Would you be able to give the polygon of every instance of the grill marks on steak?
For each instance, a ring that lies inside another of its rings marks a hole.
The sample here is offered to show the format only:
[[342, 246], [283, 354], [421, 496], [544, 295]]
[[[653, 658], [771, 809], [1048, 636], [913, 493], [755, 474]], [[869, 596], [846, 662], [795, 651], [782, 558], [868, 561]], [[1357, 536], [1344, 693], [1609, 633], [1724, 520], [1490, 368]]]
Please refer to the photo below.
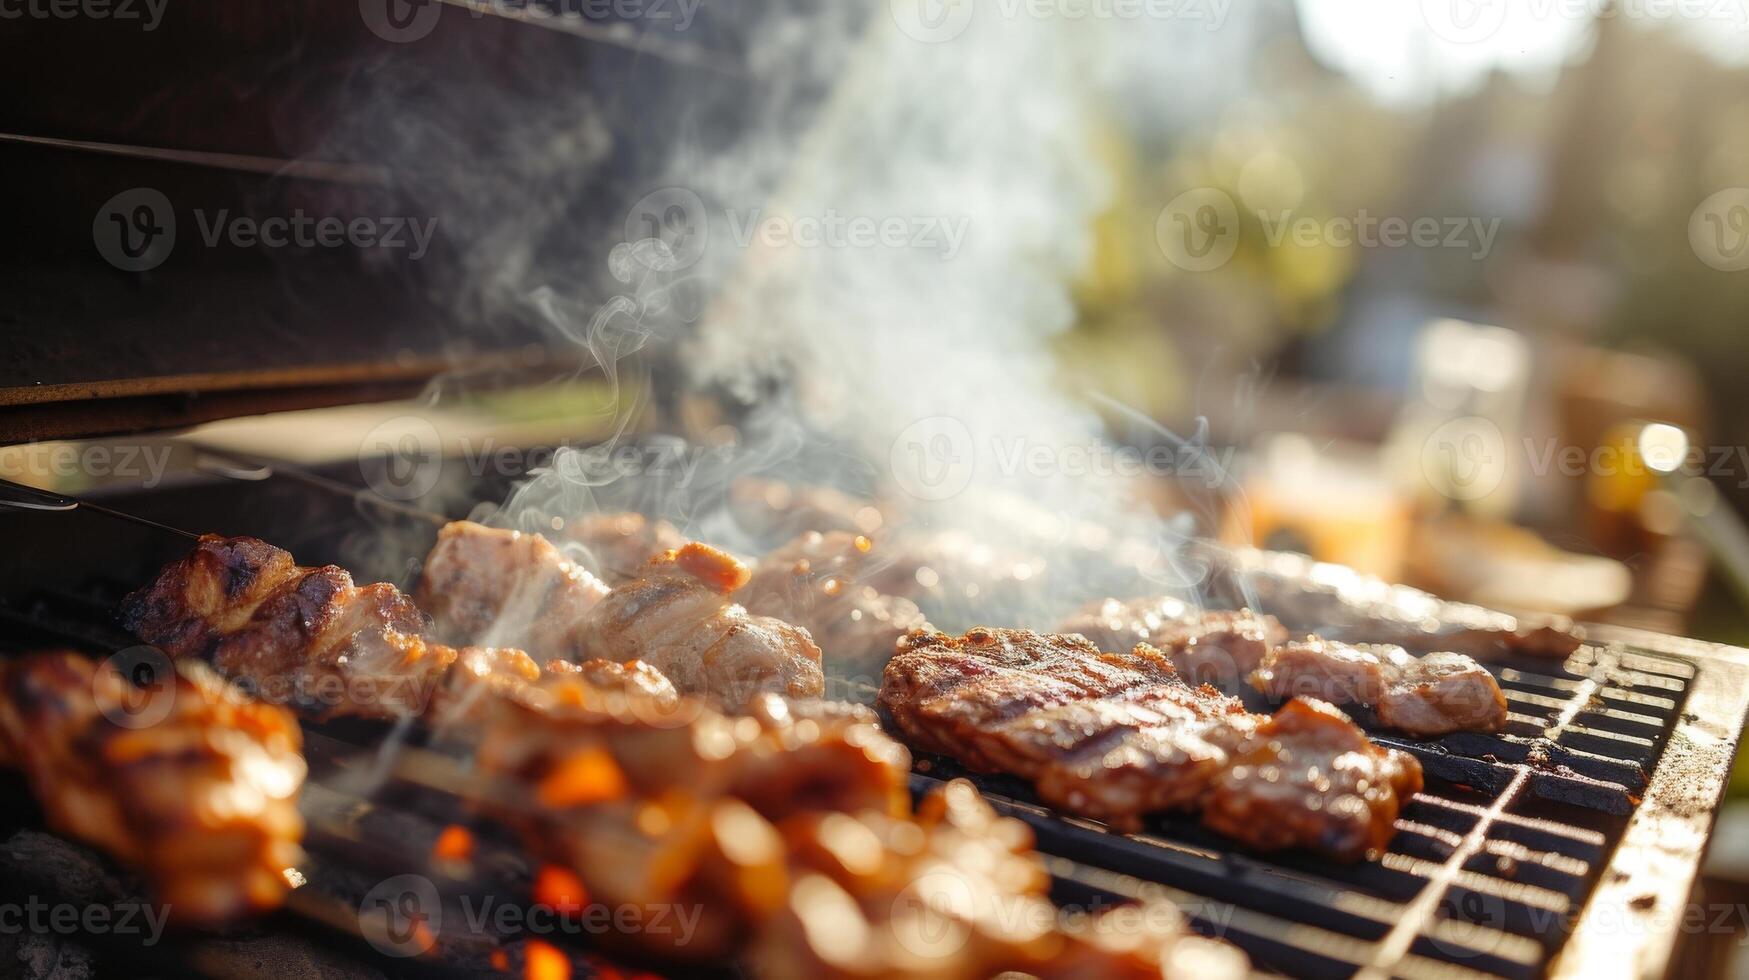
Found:
[[981, 628], [956, 638], [937, 633], [913, 633], [887, 667], [880, 701], [913, 746], [959, 759], [972, 768], [1007, 772], [1030, 780], [1043, 801], [1133, 831], [1146, 813], [1172, 809], [1202, 809], [1210, 827], [1259, 848], [1307, 847], [1341, 859], [1357, 859], [1389, 839], [1398, 809], [1421, 785], [1419, 765], [1404, 753], [1377, 748], [1345, 716], [1325, 706], [1296, 701], [1274, 719], [1247, 712], [1241, 702], [1205, 685], [1194, 688], [1183, 682], [1165, 654], [1144, 644], [1127, 654], [1104, 653], [1081, 636]]

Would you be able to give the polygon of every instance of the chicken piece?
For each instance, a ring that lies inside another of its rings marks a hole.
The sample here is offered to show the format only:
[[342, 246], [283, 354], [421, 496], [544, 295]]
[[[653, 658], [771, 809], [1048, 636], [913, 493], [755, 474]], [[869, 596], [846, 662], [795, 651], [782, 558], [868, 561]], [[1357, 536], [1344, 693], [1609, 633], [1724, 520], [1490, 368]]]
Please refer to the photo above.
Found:
[[768, 616], [750, 615], [731, 595], [748, 581], [748, 570], [728, 554], [697, 542], [648, 562], [637, 579], [615, 588], [587, 618], [586, 645], [594, 654], [618, 661], [642, 660], [659, 669], [682, 693], [711, 699], [722, 706], [737, 707], [756, 692], [771, 691], [793, 697], [817, 697], [825, 690], [820, 652], [808, 631]]
[[540, 535], [493, 528], [466, 521], [447, 523], [427, 558], [416, 593], [421, 606], [433, 616], [439, 634], [451, 642], [522, 649], [538, 661], [587, 659], [582, 640], [586, 615], [608, 593], [607, 585], [581, 566], [567, 559], [550, 541]]
[[1317, 562], [1300, 555], [1200, 544], [1196, 553], [1215, 570], [1214, 585], [1233, 604], [1252, 603], [1270, 612], [1291, 630], [1316, 632], [1328, 638], [1354, 642], [1394, 644], [1415, 652], [1458, 652], [1485, 661], [1512, 655], [1564, 659], [1583, 644], [1583, 632], [1562, 616], [1533, 621], [1472, 605], [1445, 601], [1406, 586], [1394, 585], [1342, 566]]
[[[910, 743], [920, 748], [950, 756], [976, 769], [1007, 772], [1029, 780], [1045, 802], [1133, 831], [1143, 814], [1170, 809], [1198, 809], [1217, 780], [1228, 776], [1236, 758], [1266, 750], [1267, 717], [1248, 713], [1240, 702], [1205, 685], [1194, 689], [1182, 681], [1165, 655], [1144, 643], [1128, 654], [1102, 653], [1080, 636], [979, 628], [957, 639], [940, 634], [913, 634], [886, 669], [880, 700]], [[1385, 822], [1359, 838], [1350, 833], [1291, 841], [1346, 860], [1362, 856], [1366, 848], [1350, 846], [1357, 840], [1388, 839], [1393, 831], [1383, 806], [1372, 811]], [[1223, 832], [1260, 847], [1288, 846], [1243, 827], [1223, 825]], [[1308, 807], [1342, 807], [1346, 792], [1333, 783], [1327, 796], [1304, 801]], [[1394, 769], [1420, 776], [1415, 760], [1400, 753], [1385, 753]], [[1266, 784], [1247, 780], [1234, 793], [1268, 794]], [[1365, 746], [1365, 736], [1344, 718], [1340, 721]], [[1382, 790], [1396, 795], [1397, 783]]]
[[1273, 617], [1257, 615], [1248, 610], [1217, 610], [1201, 611], [1171, 597], [1152, 597], [1124, 601], [1108, 599], [1091, 604], [1059, 626], [1058, 632], [1082, 634], [1101, 650], [1128, 650], [1144, 642], [1166, 653], [1181, 677], [1192, 684], [1208, 683], [1227, 693], [1234, 693], [1272, 646], [1286, 640], [1286, 632]]
[[1471, 658], [1456, 653], [1435, 653], [1418, 658], [1393, 645], [1351, 645], [1310, 637], [1271, 649], [1250, 680], [1260, 692], [1278, 700], [1302, 695], [1338, 704], [1358, 704], [1375, 708], [1381, 723], [1419, 737], [1433, 737], [1461, 730], [1492, 732], [1505, 727], [1508, 706], [1495, 678]]
[[144, 642], [158, 646], [174, 659], [201, 659], [262, 700], [291, 706], [314, 717], [346, 715], [391, 718], [424, 712], [456, 652], [429, 642], [427, 618], [409, 598], [386, 582], [356, 587], [347, 571], [334, 566], [302, 568], [285, 552], [253, 538], [224, 538], [208, 535], [184, 558], [166, 566], [150, 584], [126, 597], [121, 604], [121, 622]]
[[1395, 833], [1394, 823], [1406, 800], [1422, 788], [1421, 767], [1411, 755], [1374, 746], [1338, 709], [1324, 703], [1296, 697], [1264, 722], [1215, 778], [1203, 806], [1203, 821], [1209, 828], [1264, 850], [1302, 847], [1345, 858], [1382, 851]]
[[668, 521], [647, 518], [637, 512], [613, 512], [587, 515], [568, 522], [562, 532], [564, 539], [580, 544], [587, 550], [590, 565], [601, 579], [612, 586], [633, 578], [645, 563], [667, 551], [683, 547], [687, 542], [686, 537]]
[[91, 845], [140, 872], [174, 921], [194, 927], [217, 927], [278, 906], [289, 887], [284, 871], [299, 862], [303, 824], [295, 802], [306, 772], [298, 724], [284, 709], [252, 701], [197, 662], [183, 661], [149, 687], [136, 688], [114, 668], [66, 651], [30, 655], [0, 663], [0, 763], [22, 770], [52, 829]]
[[884, 577], [891, 560], [878, 555], [873, 542], [866, 536], [843, 531], [825, 534], [809, 531], [761, 560], [740, 596], [749, 613], [769, 615], [805, 628], [827, 654], [841, 662], [871, 671], [878, 670], [895, 651], [898, 640], [914, 630], [929, 628], [923, 615], [912, 600], [882, 593], [868, 582]]

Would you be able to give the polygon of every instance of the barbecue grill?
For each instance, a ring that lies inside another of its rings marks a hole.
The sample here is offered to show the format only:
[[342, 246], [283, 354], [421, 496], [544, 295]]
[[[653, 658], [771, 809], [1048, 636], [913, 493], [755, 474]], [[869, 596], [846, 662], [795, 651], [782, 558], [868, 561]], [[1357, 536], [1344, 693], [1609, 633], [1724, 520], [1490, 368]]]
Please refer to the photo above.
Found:
[[[521, 131], [467, 93], [481, 87], [539, 97], [611, 76], [630, 98], [600, 103], [614, 149], [596, 165], [567, 240], [550, 250], [578, 269], [600, 269], [603, 255], [557, 247], [605, 241], [688, 113], [731, 116], [748, 89], [735, 67], [745, 48], [728, 15], [679, 42], [567, 20], [507, 16], [510, 6], [451, 3], [430, 43], [385, 47], [351, 11], [293, 3], [245, 46], [225, 12], [172, 3], [164, 29], [139, 43], [100, 23], [0, 34], [0, 76], [45, 95], [0, 109], [0, 152], [34, 193], [0, 257], [0, 442], [172, 430], [204, 420], [398, 397], [459, 366], [541, 377], [575, 372], [574, 354], [525, 322], [497, 322], [483, 343], [441, 287], [467, 255], [385, 270], [349, 252], [268, 262], [196, 249], [145, 275], [118, 274], [91, 249], [91, 216], [118, 190], [158, 186], [183, 205], [275, 211], [317, 199], [347, 215], [396, 209], [468, 221], [456, 188], [432, 184], [427, 159], [371, 159], [359, 145], [324, 142], [326, 116], [356, 100], [345, 84], [362, 76], [405, 83], [422, 110], [464, 112], [481, 139], [465, 162], [485, 169], [505, 162], [485, 151]], [[1158, 818], [1129, 836], [1043, 807], [1018, 779], [965, 773], [947, 759], [918, 757], [914, 791], [967, 774], [998, 809], [1033, 826], [1062, 904], [1082, 908], [1159, 895], [1180, 905], [1198, 930], [1239, 944], [1260, 970], [1298, 976], [1662, 976], [1668, 971], [1749, 703], [1749, 651], [1620, 629], [1591, 627], [1589, 645], [1563, 663], [1513, 659], [1491, 665], [1512, 706], [1507, 731], [1422, 742], [1376, 736], [1420, 758], [1429, 785], [1402, 814], [1390, 851], [1374, 862], [1340, 866], [1306, 856], [1247, 854], [1185, 819]], [[467, 929], [464, 902], [525, 902], [533, 885], [516, 845], [468, 810], [455, 791], [468, 774], [444, 746], [374, 723], [308, 725], [307, 864], [285, 910], [243, 933], [144, 942], [119, 930], [87, 931], [73, 944], [115, 971], [237, 975], [477, 975], [559, 955], [579, 977], [655, 967], [606, 955], [588, 938]], [[160, 527], [1, 487], [0, 645], [7, 653], [65, 645], [103, 656], [136, 649], [112, 618], [117, 599], [187, 547], [177, 530], [261, 536], [311, 564], [335, 562], [407, 585], [445, 501], [379, 499], [356, 463], [317, 469], [184, 447], [193, 462], [154, 487], [109, 486], [86, 494], [90, 502]], [[0, 775], [0, 900], [122, 907], [138, 902], [133, 883], [87, 851], [47, 836], [14, 775]], [[430, 885], [448, 923], [419, 957], [362, 911], [386, 884], [411, 875]], [[111, 78], [171, 71], [165, 99], [144, 111], [92, 113]], [[479, 856], [462, 872], [431, 855], [445, 827], [470, 827]], [[97, 55], [112, 71], [46, 85], [43, 65], [86, 65]], [[470, 487], [466, 500], [502, 500], [512, 473]], [[833, 693], [872, 704], [873, 688], [837, 675]], [[216, 72], [237, 81], [230, 89], [198, 84]], [[297, 51], [300, 71], [279, 71]], [[404, 550], [362, 547], [386, 539]]]
[[[919, 755], [912, 782], [919, 794], [949, 777], [970, 776], [999, 810], [1032, 825], [1056, 882], [1053, 898], [1073, 908], [1092, 908], [1149, 896], [1169, 898], [1187, 911], [1197, 929], [1241, 945], [1261, 970], [1297, 976], [1403, 975], [1429, 977], [1663, 975], [1671, 961], [1749, 700], [1749, 651], [1613, 628], [1592, 628], [1590, 644], [1562, 664], [1520, 660], [1491, 665], [1511, 704], [1510, 726], [1498, 735], [1459, 734], [1428, 742], [1374, 736], [1421, 759], [1429, 785], [1403, 812], [1390, 850], [1376, 861], [1342, 866], [1308, 856], [1248, 854], [1185, 819], [1156, 818], [1140, 834], [1120, 835], [1094, 822], [1054, 813], [1013, 778], [965, 773], [948, 760]], [[438, 746], [417, 746], [387, 761], [375, 749], [390, 734], [385, 726], [341, 721], [309, 728], [311, 862], [289, 908], [248, 940], [282, 951], [294, 938], [334, 931], [351, 938], [345, 963], [356, 971], [468, 973], [490, 957], [498, 940], [463, 933], [415, 961], [383, 956], [361, 931], [358, 908], [366, 892], [396, 875], [418, 874], [439, 884], [453, 922], [464, 921], [455, 903], [470, 895], [526, 896], [527, 874], [511, 844], [471, 819], [453, 792], [466, 772]], [[12, 511], [0, 513], [0, 526], [18, 554], [0, 582], [0, 626], [9, 649], [71, 644], [97, 653], [127, 649], [132, 641], [111, 624], [115, 600], [186, 544], [170, 533], [89, 511]], [[198, 475], [153, 491], [104, 494], [103, 506], [172, 526], [267, 537], [320, 561], [341, 557], [350, 538], [380, 534], [383, 520], [404, 522], [410, 549], [431, 526], [404, 511], [380, 509], [353, 466], [312, 473], [285, 467], [252, 480]], [[457, 821], [475, 827], [490, 858], [484, 876], [449, 878], [429, 858], [439, 832]], [[198, 940], [152, 950], [185, 968], [236, 968]], [[832, 693], [872, 702], [874, 689], [849, 677], [832, 677]], [[588, 944], [566, 948], [580, 974], [613, 967], [585, 956]], [[380, 769], [389, 777], [380, 792], [360, 797], [361, 774]], [[31, 826], [30, 806], [12, 805], [6, 821], [14, 829]], [[56, 884], [37, 871], [18, 885], [37, 895]], [[10, 855], [36, 855], [14, 835]]]

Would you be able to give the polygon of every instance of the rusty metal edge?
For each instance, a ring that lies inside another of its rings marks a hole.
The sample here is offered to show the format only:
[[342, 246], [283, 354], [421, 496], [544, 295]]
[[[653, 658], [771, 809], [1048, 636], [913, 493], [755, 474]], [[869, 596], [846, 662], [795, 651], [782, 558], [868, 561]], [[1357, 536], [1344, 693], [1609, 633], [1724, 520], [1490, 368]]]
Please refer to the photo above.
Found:
[[1749, 650], [1618, 627], [1588, 626], [1593, 641], [1681, 660], [1697, 668], [1686, 702], [1646, 791], [1563, 948], [1551, 964], [1549, 975], [1556, 978], [1616, 976], [1652, 979], [1667, 975], [1749, 711]]

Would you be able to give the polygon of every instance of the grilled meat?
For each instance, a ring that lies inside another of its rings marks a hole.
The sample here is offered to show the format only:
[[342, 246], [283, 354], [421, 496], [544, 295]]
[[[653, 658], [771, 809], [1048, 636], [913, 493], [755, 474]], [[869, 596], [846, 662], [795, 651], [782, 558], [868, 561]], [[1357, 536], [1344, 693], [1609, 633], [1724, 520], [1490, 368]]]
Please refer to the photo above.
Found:
[[1177, 908], [1161, 903], [1064, 921], [1045, 896], [1049, 880], [1033, 852], [1030, 830], [1016, 820], [998, 817], [967, 782], [957, 780], [924, 797], [914, 821], [870, 814], [809, 813], [776, 825], [790, 852], [788, 901], [761, 928], [750, 958], [773, 976], [856, 978], [1033, 976], [1145, 978], [1246, 975], [1248, 963], [1236, 951], [1189, 936]]
[[[501, 816], [519, 830], [539, 859], [573, 870], [594, 900], [612, 904], [678, 903], [701, 913], [691, 937], [651, 930], [615, 937], [645, 952], [691, 960], [743, 956], [768, 977], [987, 977], [1010, 969], [1045, 976], [1183, 976], [1192, 959], [1243, 972], [1243, 958], [1188, 938], [1173, 910], [1154, 908], [1124, 918], [1121, 932], [1102, 917], [1082, 926], [1060, 925], [1044, 894], [1050, 880], [1031, 852], [1030, 832], [1020, 822], [997, 817], [967, 783], [952, 784], [909, 816], [906, 752], [879, 732], [866, 708], [818, 702], [790, 702], [769, 693], [757, 699], [749, 716], [734, 721], [689, 698], [690, 712], [639, 704], [647, 695], [623, 681], [630, 668], [605, 663], [543, 681], [497, 703], [501, 712], [487, 724], [478, 759], [487, 777], [533, 787], [538, 806], [509, 806]], [[604, 670], [605, 690], [581, 675]]]
[[840, 531], [824, 534], [809, 531], [761, 560], [740, 597], [750, 613], [772, 616], [805, 628], [829, 657], [877, 671], [895, 651], [898, 640], [912, 631], [929, 627], [915, 603], [904, 597], [884, 594], [869, 582], [882, 579], [890, 561], [877, 553], [873, 541], [863, 535]]
[[1507, 702], [1495, 678], [1470, 657], [1448, 652], [1414, 657], [1398, 646], [1346, 644], [1310, 637], [1272, 649], [1250, 679], [1257, 689], [1274, 698], [1311, 697], [1337, 704], [1359, 704], [1375, 708], [1381, 723], [1418, 737], [1433, 737], [1457, 731], [1499, 731], [1507, 721]]
[[175, 659], [201, 659], [263, 700], [291, 705], [316, 717], [347, 714], [393, 718], [422, 712], [455, 656], [454, 650], [429, 642], [427, 618], [409, 598], [386, 582], [356, 587], [347, 571], [334, 566], [298, 567], [289, 553], [253, 538], [206, 535], [188, 556], [165, 567], [151, 583], [123, 599], [121, 620], [140, 640], [157, 646]]
[[748, 569], [726, 553], [697, 542], [648, 562], [637, 578], [614, 589], [587, 618], [586, 646], [594, 655], [620, 661], [643, 660], [660, 670], [683, 693], [709, 698], [735, 708], [760, 691], [772, 691], [793, 697], [817, 697], [825, 690], [820, 653], [808, 631], [768, 616], [753, 615], [734, 601], [733, 593], [748, 581]]
[[185, 662], [150, 688], [136, 688], [114, 668], [65, 651], [30, 655], [0, 663], [0, 763], [22, 770], [52, 829], [88, 843], [141, 873], [174, 921], [211, 928], [277, 906], [289, 888], [283, 872], [299, 861], [303, 826], [295, 801], [305, 775], [299, 727], [286, 710], [252, 701], [198, 663]]
[[1374, 746], [1340, 711], [1320, 701], [1296, 697], [1258, 727], [1249, 741], [1232, 755], [1214, 779], [1203, 802], [1202, 819], [1209, 828], [1264, 850], [1301, 846], [1333, 855], [1352, 857], [1384, 850], [1395, 832], [1394, 823], [1405, 800], [1422, 788], [1421, 767], [1411, 755]]
[[647, 518], [637, 512], [613, 512], [587, 515], [568, 522], [562, 533], [564, 539], [582, 545], [586, 550], [590, 566], [610, 586], [619, 584], [633, 577], [647, 561], [665, 552], [683, 547], [688, 539], [668, 521]]
[[582, 634], [586, 615], [608, 592], [606, 584], [569, 559], [541, 535], [492, 528], [462, 520], [445, 525], [426, 560], [416, 593], [420, 606], [432, 615], [440, 635], [453, 642], [522, 649], [539, 661], [583, 659]]
[[1231, 694], [1258, 665], [1271, 647], [1285, 640], [1287, 633], [1273, 617], [1258, 615], [1249, 611], [1199, 610], [1171, 597], [1152, 597], [1124, 601], [1109, 599], [1093, 603], [1058, 626], [1059, 633], [1080, 633], [1101, 650], [1127, 650], [1144, 642], [1166, 653], [1180, 676], [1192, 684], [1208, 683]]
[[[914, 634], [887, 667], [880, 700], [912, 745], [956, 758], [975, 769], [1009, 772], [1032, 781], [1042, 800], [1132, 830], [1146, 812], [1204, 807], [1217, 786], [1224, 786], [1229, 810], [1249, 797], [1266, 806], [1272, 786], [1298, 781], [1318, 787], [1318, 774], [1297, 761], [1272, 734], [1271, 719], [1245, 711], [1242, 703], [1207, 686], [1193, 688], [1183, 682], [1165, 654], [1143, 643], [1130, 653], [1104, 654], [1082, 637], [1017, 630], [974, 629], [958, 639], [940, 634]], [[1354, 787], [1336, 781], [1301, 802], [1329, 826], [1302, 826], [1285, 842], [1274, 829], [1246, 827], [1205, 813], [1205, 823], [1261, 848], [1303, 845], [1343, 859], [1355, 859], [1390, 836], [1397, 806], [1420, 786], [1420, 768], [1410, 756], [1374, 749], [1346, 717], [1332, 715], [1367, 750], [1351, 760], [1371, 781], [1365, 788], [1378, 799], [1356, 797]], [[1234, 773], [1238, 758], [1256, 762], [1274, 755], [1282, 771], [1271, 779], [1249, 779]]]
[[1563, 617], [1534, 622], [1473, 605], [1448, 602], [1406, 586], [1392, 585], [1342, 566], [1316, 562], [1303, 556], [1250, 549], [1230, 550], [1203, 544], [1198, 552], [1216, 572], [1214, 581], [1223, 598], [1235, 605], [1253, 601], [1294, 631], [1314, 631], [1325, 637], [1355, 643], [1381, 643], [1401, 646], [1415, 652], [1457, 652], [1485, 661], [1513, 655], [1564, 659], [1583, 643], [1582, 632]]

